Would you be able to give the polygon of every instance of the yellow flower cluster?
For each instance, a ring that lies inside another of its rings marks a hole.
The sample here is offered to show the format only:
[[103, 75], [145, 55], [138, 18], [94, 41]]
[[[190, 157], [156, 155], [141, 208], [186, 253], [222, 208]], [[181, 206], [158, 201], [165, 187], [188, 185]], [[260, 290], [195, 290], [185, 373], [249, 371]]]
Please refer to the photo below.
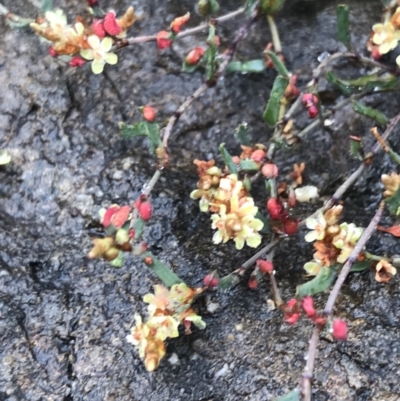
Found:
[[[370, 41], [373, 47], [377, 48], [379, 55], [383, 55], [388, 53], [396, 48], [400, 39], [400, 7], [398, 7], [395, 12], [390, 19], [390, 20], [383, 23], [380, 23], [373, 25], [372, 30], [373, 30]], [[396, 63], [400, 66], [400, 56], [396, 58]]]
[[190, 306], [195, 296], [200, 293], [203, 289], [192, 289], [181, 283], [172, 286], [170, 290], [160, 285], [154, 285], [154, 294], [146, 294], [142, 300], [148, 304], [148, 310], [149, 316], [148, 320], [144, 324], [140, 315], [135, 315], [135, 320], [136, 324], [131, 331], [131, 335], [127, 336], [127, 340], [138, 348], [140, 357], [144, 359], [146, 369], [153, 372], [159, 365], [166, 352], [164, 341], [168, 338], [174, 338], [179, 336], [178, 328], [181, 323], [184, 324], [187, 333], [190, 333], [190, 325], [192, 323], [202, 330], [206, 326], [201, 317], [196, 314]]
[[314, 255], [314, 260], [305, 264], [304, 268], [309, 275], [317, 275], [322, 266], [330, 266], [337, 263], [341, 264], [346, 261], [357, 242], [361, 236], [363, 229], [352, 224], [343, 223], [339, 225], [338, 223], [342, 210], [342, 206], [338, 205], [326, 211], [325, 214], [319, 213], [315, 217], [311, 217], [306, 220], [306, 227], [313, 230], [306, 234], [305, 239], [308, 242], [314, 242], [314, 247], [317, 251]]

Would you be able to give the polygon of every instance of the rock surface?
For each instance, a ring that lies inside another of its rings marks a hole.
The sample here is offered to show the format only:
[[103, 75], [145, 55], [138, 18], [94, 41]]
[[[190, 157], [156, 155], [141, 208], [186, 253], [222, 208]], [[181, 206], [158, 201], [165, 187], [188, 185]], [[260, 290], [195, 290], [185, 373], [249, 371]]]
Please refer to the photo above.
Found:
[[[118, 135], [117, 122], [132, 122], [140, 118], [136, 107], [153, 103], [159, 110], [160, 121], [169, 116], [202, 82], [201, 72], [190, 75], [180, 73], [182, 58], [191, 48], [205, 40], [203, 34], [174, 43], [173, 49], [159, 52], [154, 44], [138, 45], [121, 51], [119, 64], [94, 77], [89, 67], [70, 69], [48, 56], [46, 45], [28, 31], [12, 31], [0, 18], [0, 147], [9, 149], [13, 161], [0, 171], [0, 400], [128, 401], [212, 401], [270, 400], [298, 386], [312, 328], [305, 319], [292, 328], [284, 324], [280, 312], [267, 308], [267, 299], [272, 297], [268, 282], [263, 282], [258, 290], [250, 291], [244, 282], [227, 294], [211, 293], [205, 301], [219, 306], [211, 309], [201, 302], [198, 307], [207, 324], [207, 329], [169, 342], [167, 356], [155, 374], [147, 373], [135, 350], [125, 339], [134, 321], [134, 313], [146, 313], [142, 296], [150, 291], [156, 279], [137, 259], [129, 258], [121, 269], [115, 269], [101, 261], [89, 261], [85, 256], [98, 229], [97, 212], [102, 206], [133, 201], [152, 174], [155, 164], [141, 140], [123, 140]], [[271, 70], [259, 75], [232, 75], [223, 79], [190, 107], [176, 127], [171, 142], [172, 164], [153, 192], [154, 216], [144, 235], [153, 251], [191, 285], [199, 285], [208, 271], [216, 269], [222, 274], [230, 273], [254, 253], [249, 249], [238, 253], [232, 244], [214, 247], [209, 219], [188, 196], [196, 184], [196, 172], [191, 161], [195, 158], [217, 158], [218, 143], [225, 142], [229, 150], [239, 151], [232, 132], [240, 122], [247, 121], [254, 140], [266, 142], [272, 133], [260, 119], [275, 75]], [[316, 366], [313, 400], [371, 400], [394, 401], [400, 399], [398, 373], [400, 369], [400, 295], [398, 277], [386, 285], [378, 284], [370, 273], [352, 275], [347, 281], [337, 303], [336, 314], [348, 320], [350, 333], [347, 343], [333, 342], [328, 333], [322, 337]], [[306, 184], [317, 185], [323, 197], [331, 194], [357, 164], [348, 154], [348, 135], [363, 136], [367, 146], [373, 143], [369, 130], [371, 122], [354, 114], [349, 106], [336, 114], [331, 129], [314, 131], [295, 149], [277, 151], [277, 163], [282, 173], [289, 172], [294, 162], [307, 162]], [[321, 54], [342, 49], [335, 39], [335, 1], [289, 0], [277, 20], [289, 68], [299, 75], [300, 86], [308, 82]], [[367, 225], [381, 199], [380, 175], [396, 168], [381, 154], [345, 198], [346, 219], [360, 225]], [[106, 2], [120, 12], [132, 4], [145, 18], [132, 28], [131, 35], [153, 34], [167, 27], [175, 16], [194, 10], [193, 1], [132, 0]], [[303, 243], [304, 231], [279, 246], [274, 263], [284, 299], [289, 299], [302, 279], [302, 265], [312, 257], [312, 247]], [[372, 24], [380, 20], [380, 1], [347, 1], [351, 5], [353, 38], [356, 48], [362, 52]], [[261, 20], [239, 48], [239, 59], [259, 58], [270, 36], [266, 23]], [[388, 234], [376, 234], [367, 248], [376, 253], [400, 253], [399, 243]], [[378, 107], [391, 117], [398, 113], [400, 97], [396, 94], [371, 96], [367, 104]], [[17, 14], [36, 16], [33, 1], [3, 0], [3, 4]], [[84, 10], [83, 1], [61, 0], [54, 3], [66, 10], [70, 18]], [[218, 32], [226, 47], [236, 28], [245, 20], [221, 24]], [[242, 2], [233, 0], [222, 6], [222, 13], [236, 9]], [[357, 71], [357, 65], [342, 63], [337, 66], [338, 72]], [[319, 203], [302, 207], [304, 216], [314, 210]], [[393, 135], [393, 147], [400, 149], [399, 135]], [[322, 307], [327, 294], [317, 297], [317, 305]], [[200, 22], [195, 15], [191, 24]]]

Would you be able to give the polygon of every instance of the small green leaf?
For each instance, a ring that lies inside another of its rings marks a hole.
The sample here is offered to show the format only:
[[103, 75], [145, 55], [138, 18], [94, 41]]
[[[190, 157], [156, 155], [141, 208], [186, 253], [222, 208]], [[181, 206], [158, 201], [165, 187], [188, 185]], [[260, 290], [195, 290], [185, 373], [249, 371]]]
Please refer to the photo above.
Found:
[[44, 14], [49, 11], [53, 10], [53, 0], [43, 0], [40, 9], [42, 14]]
[[139, 217], [135, 220], [134, 227], [133, 226], [135, 233], [135, 240], [139, 240], [142, 237], [145, 225], [145, 223], [143, 219]]
[[326, 78], [328, 82], [339, 89], [344, 95], [349, 96], [351, 95], [353, 91], [349, 86], [344, 83], [348, 81], [345, 81], [341, 80], [334, 74], [330, 71], [326, 73]]
[[164, 284], [168, 287], [172, 287], [173, 285], [183, 283], [183, 281], [166, 265], [159, 260], [150, 252], [147, 252], [142, 255], [143, 259], [149, 257], [153, 260], [151, 265], [146, 264], [147, 267], [155, 273]]
[[248, 137], [248, 124], [246, 123], [241, 123], [237, 128], [235, 132], [235, 135], [241, 145], [248, 146], [252, 146], [252, 144]]
[[228, 151], [226, 150], [225, 145], [223, 142], [219, 147], [219, 150], [221, 154], [225, 164], [228, 168], [229, 172], [233, 174], [237, 174], [238, 172], [238, 166], [234, 163], [232, 158]]
[[289, 78], [289, 73], [287, 70], [285, 65], [275, 53], [271, 51], [267, 50], [263, 53], [266, 53], [271, 59], [273, 63], [275, 68], [277, 71], [279, 75]]
[[364, 159], [364, 155], [363, 146], [361, 141], [356, 139], [357, 138], [350, 137], [350, 154], [355, 157], [361, 161], [365, 160]]
[[389, 152], [388, 152], [391, 159], [396, 163], [400, 165], [400, 155], [398, 154], [390, 148], [389, 147]]
[[156, 148], [161, 144], [160, 133], [160, 129], [158, 124], [154, 123], [150, 123], [146, 121], [142, 121], [132, 125], [128, 125], [122, 122], [118, 123], [121, 135], [125, 138], [131, 138], [137, 136], [147, 136], [149, 139], [149, 146], [152, 153], [155, 153]]
[[215, 40], [215, 26], [211, 24], [209, 26], [209, 34], [207, 40], [208, 48], [203, 57], [206, 61], [205, 74], [207, 81], [211, 81], [214, 77], [216, 69], [216, 64], [217, 48]]
[[261, 6], [263, 11], [268, 15], [274, 14], [283, 4], [285, 0], [261, 0]]
[[354, 263], [350, 271], [353, 272], [359, 272], [363, 271], [367, 269], [371, 266], [371, 260], [367, 260], [369, 259], [362, 261], [363, 262], [358, 262]]
[[338, 78], [338, 77], [330, 71], [325, 75], [328, 82], [335, 86], [339, 89], [346, 95], [350, 95], [353, 93], [360, 92], [361, 90], [366, 91], [372, 91], [393, 89], [398, 87], [398, 82], [396, 76], [389, 74], [384, 76], [372, 75], [363, 76], [359, 78], [352, 80], [346, 80]]
[[389, 119], [381, 112], [380, 111], [366, 106], [354, 100], [352, 102], [353, 109], [355, 112], [373, 119], [374, 120], [379, 124], [384, 125], [388, 124], [389, 123]]
[[219, 283], [217, 289], [223, 291], [227, 291], [231, 289], [233, 287], [238, 284], [240, 280], [238, 275], [234, 273], [232, 273], [224, 277], [222, 277], [219, 281]]
[[117, 268], [121, 268], [123, 266], [124, 258], [124, 254], [121, 250], [118, 255], [114, 260], [110, 261], [110, 265]]
[[332, 267], [323, 266], [315, 278], [303, 284], [297, 286], [296, 291], [296, 297], [300, 299], [308, 295], [311, 296], [326, 290], [331, 286], [335, 279], [338, 270], [341, 265], [331, 266]]
[[188, 73], [192, 73], [197, 70], [200, 66], [200, 62], [194, 65], [191, 65], [184, 61], [182, 67], [182, 72]]
[[0, 166], [4, 165], [8, 165], [6, 164], [10, 163], [11, 159], [10, 155], [9, 155], [7, 150], [0, 150]]
[[289, 82], [289, 78], [280, 76], [278, 75], [275, 80], [271, 92], [270, 97], [263, 115], [264, 120], [268, 125], [273, 126], [277, 123], [279, 118], [279, 114], [280, 102], [287, 86]]
[[296, 389], [283, 396], [276, 399], [274, 400], [277, 401], [300, 401], [300, 393], [298, 389]]
[[250, 159], [246, 159], [248, 160], [241, 160], [239, 165], [241, 170], [248, 171], [256, 171], [260, 170], [260, 164], [259, 164], [254, 161]]
[[267, 69], [266, 68], [265, 60], [261, 59], [254, 59], [256, 60], [251, 60], [246, 62], [234, 61], [230, 62], [228, 66], [226, 72], [228, 73], [232, 72], [251, 73], [258, 73], [263, 72]]
[[260, 231], [260, 233], [267, 233], [271, 232], [270, 228], [269, 221], [263, 214], [258, 211], [254, 217], [262, 221], [264, 225], [263, 224], [263, 228]]
[[14, 16], [13, 18], [8, 18], [6, 19], [6, 23], [13, 29], [18, 29], [27, 28], [29, 27], [31, 23], [35, 22], [35, 20], [33, 19]]
[[220, 6], [217, 0], [209, 0], [210, 8], [210, 14], [216, 14], [219, 10]]
[[246, 190], [248, 192], [252, 191], [251, 190], [251, 181], [247, 175], [246, 175], [243, 180], [243, 186]]
[[389, 197], [384, 200], [391, 214], [396, 216], [400, 215], [400, 189], [398, 189], [394, 194], [393, 196]]
[[337, 15], [337, 39], [345, 45], [347, 49], [350, 49], [350, 43], [351, 39], [349, 25], [349, 8], [347, 5], [339, 4], [336, 11]]
[[253, 14], [258, 6], [259, 6], [259, 0], [247, 0], [245, 4], [245, 7], [244, 11], [247, 16], [249, 16], [253, 15]]

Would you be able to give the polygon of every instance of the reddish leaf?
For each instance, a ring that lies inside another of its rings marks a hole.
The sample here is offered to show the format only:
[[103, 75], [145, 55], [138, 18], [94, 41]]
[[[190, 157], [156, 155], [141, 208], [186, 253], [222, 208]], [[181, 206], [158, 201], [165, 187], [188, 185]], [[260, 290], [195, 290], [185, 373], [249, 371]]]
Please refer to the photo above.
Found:
[[378, 226], [377, 228], [381, 231], [389, 233], [392, 235], [396, 237], [400, 237], [400, 225], [396, 225], [398, 226], [393, 226], [388, 228], [382, 227], [384, 226]]
[[104, 215], [102, 222], [103, 225], [106, 229], [111, 223], [111, 219], [115, 213], [119, 210], [119, 206], [111, 206], [111, 207], [107, 209]]

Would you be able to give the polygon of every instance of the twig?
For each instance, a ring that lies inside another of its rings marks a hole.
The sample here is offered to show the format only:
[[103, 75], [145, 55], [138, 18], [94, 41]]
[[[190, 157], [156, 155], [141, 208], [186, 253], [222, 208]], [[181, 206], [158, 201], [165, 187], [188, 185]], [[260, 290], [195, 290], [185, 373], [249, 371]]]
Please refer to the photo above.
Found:
[[[356, 261], [359, 254], [363, 249], [375, 230], [382, 216], [384, 208], [384, 202], [381, 203], [378, 209], [370, 223], [363, 233], [341, 270], [340, 274], [330, 294], [323, 313], [327, 316], [331, 315], [336, 300], [343, 284], [353, 265]], [[307, 358], [307, 363], [302, 378], [302, 390], [304, 401], [311, 401], [311, 383], [316, 355], [316, 352], [319, 340], [319, 335], [322, 329], [321, 325], [315, 327], [310, 343]]]
[[282, 53], [282, 48], [281, 44], [277, 27], [274, 19], [271, 15], [267, 15], [267, 20], [270, 30], [275, 53], [280, 54]]
[[283, 240], [285, 237], [282, 236], [277, 238], [271, 242], [259, 251], [244, 263], [242, 265], [241, 269], [246, 269], [253, 265], [260, 258], [267, 253]]
[[[133, 37], [127, 38], [121, 42], [118, 48], [120, 48], [134, 44], [150, 42], [158, 40], [156, 35], [153, 35], [149, 36]], [[209, 25], [208, 23], [204, 23], [194, 28], [187, 29], [179, 33], [176, 38], [177, 39], [183, 38], [203, 31], [207, 29]], [[215, 24], [222, 22], [227, 21], [236, 17], [243, 13], [245, 8], [241, 7], [235, 11], [214, 19], [211, 21]]]

